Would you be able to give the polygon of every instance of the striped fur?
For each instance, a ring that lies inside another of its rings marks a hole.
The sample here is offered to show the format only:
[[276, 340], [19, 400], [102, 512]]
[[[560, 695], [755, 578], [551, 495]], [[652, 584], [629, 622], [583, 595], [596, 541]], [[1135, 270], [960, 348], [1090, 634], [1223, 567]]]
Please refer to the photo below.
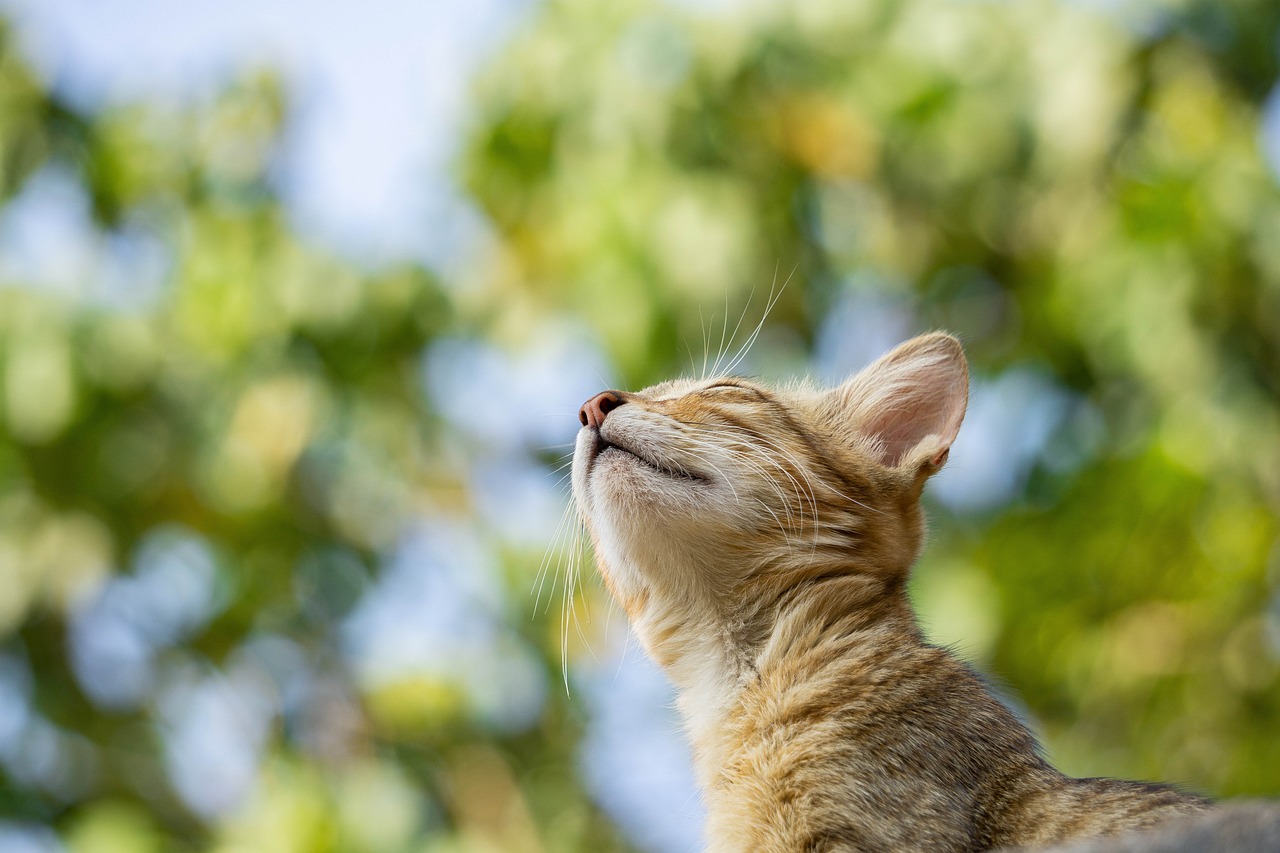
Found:
[[592, 537], [600, 572], [647, 650], [675, 682], [708, 811], [709, 851], [978, 851], [1010, 846], [1032, 847], [1140, 828], [1206, 808], [1204, 801], [1159, 785], [1066, 777], [1042, 760], [1033, 738], [963, 662], [923, 639], [905, 593], [906, 581], [923, 536], [919, 498], [926, 479], [943, 465], [964, 413], [968, 379], [963, 352], [954, 337], [936, 333], [908, 341], [838, 388], [769, 388], [738, 378], [673, 381], [637, 393], [613, 392], [618, 404], [578, 435], [573, 468], [574, 496]]

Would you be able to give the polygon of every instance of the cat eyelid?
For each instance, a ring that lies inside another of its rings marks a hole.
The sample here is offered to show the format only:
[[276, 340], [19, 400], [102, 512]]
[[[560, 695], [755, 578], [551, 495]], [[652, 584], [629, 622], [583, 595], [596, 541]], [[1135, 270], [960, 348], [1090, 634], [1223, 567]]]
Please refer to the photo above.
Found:
[[730, 381], [723, 381], [704, 387], [703, 392], [722, 391], [739, 391], [748, 393], [762, 399], [766, 398], [765, 394], [752, 386]]

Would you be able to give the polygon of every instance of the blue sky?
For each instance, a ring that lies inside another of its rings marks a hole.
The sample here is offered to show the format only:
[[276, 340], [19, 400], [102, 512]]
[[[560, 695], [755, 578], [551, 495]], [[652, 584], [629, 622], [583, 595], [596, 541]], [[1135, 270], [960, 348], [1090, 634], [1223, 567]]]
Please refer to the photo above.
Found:
[[[149, 0], [0, 0], [0, 11], [12, 20], [27, 56], [63, 94], [82, 106], [160, 98], [185, 99], [210, 94], [247, 66], [275, 68], [285, 75], [296, 106], [282, 182], [284, 196], [299, 229], [367, 263], [412, 258], [447, 269], [483, 231], [483, 225], [450, 178], [449, 169], [465, 127], [470, 77], [528, 15], [538, 0], [402, 0], [365, 4], [331, 0], [185, 0], [179, 3]], [[1261, 145], [1273, 168], [1280, 174], [1280, 91], [1268, 101]], [[728, 3], [682, 0], [682, 5], [725, 9]], [[1099, 3], [1122, 11], [1126, 3]]]
[[373, 262], [409, 257], [444, 266], [477, 223], [447, 174], [464, 128], [468, 81], [478, 67], [528, 13], [533, 0], [400, 0], [370, 4], [313, 0], [184, 0], [180, 3], [139, 0], [0, 0], [0, 10], [14, 22], [24, 53], [62, 94], [84, 107], [146, 99], [184, 100], [210, 94], [246, 67], [269, 67], [284, 73], [296, 106], [281, 188], [297, 227], [358, 259]]

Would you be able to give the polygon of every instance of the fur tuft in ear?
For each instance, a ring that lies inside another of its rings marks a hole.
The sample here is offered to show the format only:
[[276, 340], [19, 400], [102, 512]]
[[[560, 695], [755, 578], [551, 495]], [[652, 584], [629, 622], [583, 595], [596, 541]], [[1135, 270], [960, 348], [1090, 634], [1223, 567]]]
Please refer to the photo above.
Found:
[[957, 435], [966, 409], [968, 393], [968, 368], [962, 348], [957, 339], [945, 333], [931, 333], [908, 340], [829, 393], [841, 417], [874, 448], [880, 462], [888, 467], [917, 469], [931, 475], [942, 466]]

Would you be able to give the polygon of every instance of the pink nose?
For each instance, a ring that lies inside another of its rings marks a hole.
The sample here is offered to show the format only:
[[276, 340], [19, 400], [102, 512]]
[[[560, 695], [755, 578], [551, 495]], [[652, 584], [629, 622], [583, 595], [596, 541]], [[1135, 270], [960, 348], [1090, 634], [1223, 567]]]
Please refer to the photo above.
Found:
[[585, 426], [599, 428], [603, 423], [607, 414], [613, 410], [624, 404], [624, 400], [615, 391], [605, 391], [596, 395], [583, 404], [579, 413], [580, 422]]

